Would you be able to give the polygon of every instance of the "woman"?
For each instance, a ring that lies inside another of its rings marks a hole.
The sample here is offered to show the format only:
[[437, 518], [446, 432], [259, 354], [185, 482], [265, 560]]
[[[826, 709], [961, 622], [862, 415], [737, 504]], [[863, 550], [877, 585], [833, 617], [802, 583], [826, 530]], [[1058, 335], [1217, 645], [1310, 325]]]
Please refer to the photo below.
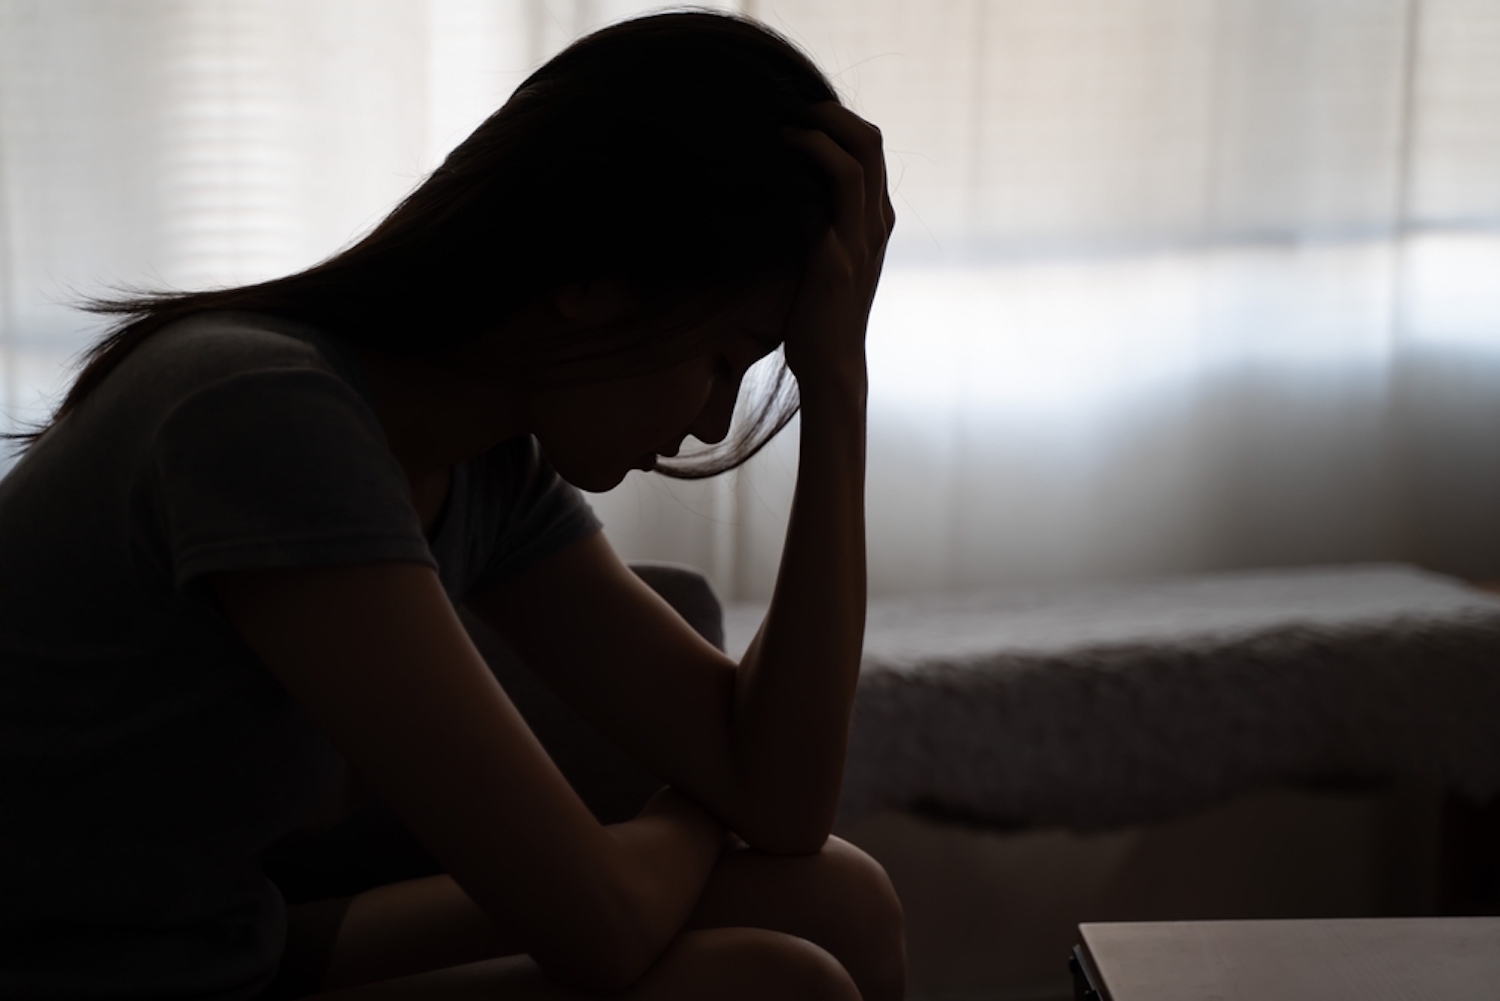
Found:
[[[877, 864], [831, 837], [863, 628], [864, 328], [891, 223], [878, 131], [842, 108], [817, 70], [786, 41], [743, 19], [687, 12], [625, 22], [580, 41], [542, 68], [366, 239], [309, 271], [256, 286], [99, 303], [121, 318], [0, 489], [0, 712], [4, 712], [0, 995], [17, 998], [290, 998], [325, 991], [368, 997], [896, 998], [903, 988], [900, 908]], [[787, 420], [791, 399], [780, 381], [726, 453], [673, 465], [685, 436], [723, 443], [746, 368], [780, 346], [801, 398], [800, 470], [778, 583], [764, 627], [738, 665], [705, 643], [619, 562], [575, 489], [608, 490], [632, 468], [708, 474], [739, 463]], [[262, 851], [316, 815], [342, 756], [431, 849], [448, 874], [288, 910], [258, 867]], [[601, 827], [558, 773], [478, 656], [453, 611], [463, 601], [487, 621], [573, 706], [669, 784], [634, 821]]]

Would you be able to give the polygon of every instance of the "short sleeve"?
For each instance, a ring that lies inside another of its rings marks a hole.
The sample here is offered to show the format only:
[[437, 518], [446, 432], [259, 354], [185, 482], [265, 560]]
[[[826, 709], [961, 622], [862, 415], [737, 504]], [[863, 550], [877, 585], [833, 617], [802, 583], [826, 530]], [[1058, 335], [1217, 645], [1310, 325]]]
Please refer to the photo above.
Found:
[[154, 438], [149, 473], [162, 539], [177, 588], [210, 573], [241, 569], [402, 561], [436, 565], [422, 532], [402, 469], [388, 450], [376, 416], [354, 390], [333, 374], [315, 369], [289, 368], [253, 371], [229, 376], [199, 389], [173, 409]]
[[471, 476], [476, 493], [474, 511], [484, 511], [482, 528], [484, 554], [469, 593], [478, 593], [571, 544], [598, 531], [602, 525], [579, 490], [561, 478], [543, 456], [534, 438], [526, 436], [505, 443], [485, 455]]

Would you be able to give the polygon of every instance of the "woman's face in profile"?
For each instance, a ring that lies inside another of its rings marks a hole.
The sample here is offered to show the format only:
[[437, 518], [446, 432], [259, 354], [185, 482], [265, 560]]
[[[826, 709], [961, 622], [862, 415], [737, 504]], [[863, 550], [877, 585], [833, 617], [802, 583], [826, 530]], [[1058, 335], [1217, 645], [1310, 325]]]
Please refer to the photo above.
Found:
[[623, 378], [534, 392], [531, 402], [531, 427], [549, 461], [563, 478], [581, 489], [599, 493], [617, 486], [631, 469], [652, 470], [660, 457], [675, 456], [688, 436], [707, 444], [721, 442], [728, 433], [745, 371], [779, 345], [797, 289], [797, 281], [787, 278], [764, 284], [701, 324], [704, 351], [666, 369]]

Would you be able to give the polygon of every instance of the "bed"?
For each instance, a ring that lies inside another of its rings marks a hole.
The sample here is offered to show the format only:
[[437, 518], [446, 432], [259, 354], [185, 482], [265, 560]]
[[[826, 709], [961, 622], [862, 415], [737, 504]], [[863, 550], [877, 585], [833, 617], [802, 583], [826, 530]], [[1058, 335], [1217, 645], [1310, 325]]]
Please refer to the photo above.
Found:
[[[1500, 794], [1500, 599], [1448, 578], [1400, 565], [1366, 565], [1218, 574], [1067, 589], [872, 600], [841, 808], [845, 820], [887, 807], [942, 814], [999, 827], [1054, 825], [1090, 830], [1169, 819], [1255, 788], [1281, 784], [1358, 784], [1417, 778], [1480, 802]], [[743, 650], [765, 609], [737, 604], [726, 616], [729, 650]]]

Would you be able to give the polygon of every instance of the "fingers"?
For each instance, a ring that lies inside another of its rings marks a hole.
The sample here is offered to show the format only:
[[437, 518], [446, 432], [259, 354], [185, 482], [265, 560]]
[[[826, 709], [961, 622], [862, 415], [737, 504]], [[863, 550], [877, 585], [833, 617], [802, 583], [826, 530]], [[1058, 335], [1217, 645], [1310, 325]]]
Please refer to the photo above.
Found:
[[811, 107], [811, 128], [786, 128], [783, 133], [788, 144], [810, 156], [832, 181], [834, 219], [808, 263], [808, 280], [802, 285], [786, 339], [787, 364], [799, 380], [817, 379], [819, 372], [843, 373], [850, 358], [862, 358], [865, 326], [882, 267], [894, 215], [888, 194], [881, 132], [833, 101]]
[[887, 176], [883, 147], [883, 136], [878, 127], [855, 114], [836, 102], [829, 101], [814, 105], [811, 110], [815, 121], [841, 146], [859, 161], [864, 171], [867, 217], [887, 232], [894, 220], [887, 193]]
[[850, 242], [862, 240], [866, 227], [866, 174], [861, 162], [825, 132], [812, 129], [788, 128], [785, 133], [787, 142], [809, 154], [828, 174], [834, 181], [835, 217], [833, 227], [840, 238]]

